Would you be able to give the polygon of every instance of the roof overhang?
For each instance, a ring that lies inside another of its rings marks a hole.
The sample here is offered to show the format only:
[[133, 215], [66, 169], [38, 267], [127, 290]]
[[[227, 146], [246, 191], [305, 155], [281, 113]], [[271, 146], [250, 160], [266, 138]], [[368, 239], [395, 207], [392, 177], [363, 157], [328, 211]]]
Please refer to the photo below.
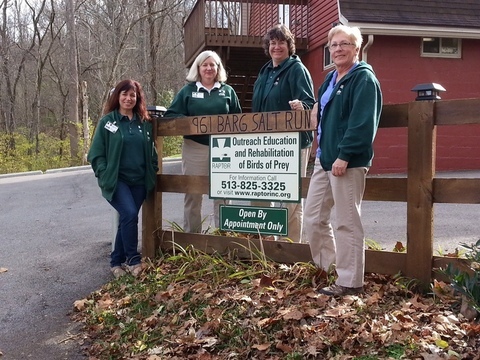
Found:
[[366, 23], [349, 21], [342, 16], [341, 18], [341, 22], [346, 25], [359, 27], [364, 35], [370, 34], [375, 35], [403, 36], [422, 37], [430, 37], [456, 38], [467, 39], [480, 39], [480, 29], [470, 28], [453, 28], [429, 26], [418, 26], [395, 24]]

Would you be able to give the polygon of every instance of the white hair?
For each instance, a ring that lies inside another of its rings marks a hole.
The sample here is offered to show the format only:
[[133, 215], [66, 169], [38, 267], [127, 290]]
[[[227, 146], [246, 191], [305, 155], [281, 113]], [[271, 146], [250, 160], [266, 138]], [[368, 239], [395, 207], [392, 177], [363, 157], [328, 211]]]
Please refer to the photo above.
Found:
[[331, 40], [335, 35], [339, 33], [343, 33], [347, 35], [352, 43], [354, 43], [356, 48], [360, 48], [362, 44], [363, 40], [363, 38], [360, 29], [357, 27], [351, 27], [341, 24], [336, 26], [335, 26], [329, 31], [328, 36], [328, 45], [330, 45]]
[[199, 67], [207, 58], [212, 57], [214, 60], [218, 68], [217, 71], [217, 75], [215, 80], [219, 82], [226, 82], [227, 78], [226, 71], [218, 54], [214, 51], [207, 50], [202, 52], [197, 56], [192, 65], [187, 75], [186, 80], [192, 82], [200, 81]]

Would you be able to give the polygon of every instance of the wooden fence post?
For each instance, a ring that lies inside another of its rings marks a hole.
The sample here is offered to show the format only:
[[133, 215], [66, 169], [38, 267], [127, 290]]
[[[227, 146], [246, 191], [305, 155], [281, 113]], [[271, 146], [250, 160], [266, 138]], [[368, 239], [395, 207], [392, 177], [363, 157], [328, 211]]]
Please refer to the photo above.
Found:
[[409, 104], [408, 115], [408, 168], [407, 191], [407, 245], [406, 276], [420, 280], [425, 285], [431, 282], [433, 254], [433, 180], [435, 173], [436, 130], [434, 117], [435, 101], [417, 101]]
[[[155, 187], [155, 188], [147, 197], [142, 207], [142, 256], [151, 259], [155, 258], [157, 249], [158, 249], [157, 232], [162, 226], [162, 192], [158, 185], [158, 180]], [[159, 121], [160, 117], [152, 117], [153, 127], [153, 137], [156, 141], [156, 147], [158, 155], [158, 164], [159, 170], [157, 174], [161, 174], [163, 170], [162, 168], [163, 150], [163, 136], [157, 137], [158, 129], [157, 131], [158, 126], [157, 121]]]
[[155, 211], [155, 198], [157, 194], [157, 190], [148, 195], [142, 207], [142, 256], [146, 258], [154, 258], [156, 249], [155, 242], [155, 216], [153, 215]]

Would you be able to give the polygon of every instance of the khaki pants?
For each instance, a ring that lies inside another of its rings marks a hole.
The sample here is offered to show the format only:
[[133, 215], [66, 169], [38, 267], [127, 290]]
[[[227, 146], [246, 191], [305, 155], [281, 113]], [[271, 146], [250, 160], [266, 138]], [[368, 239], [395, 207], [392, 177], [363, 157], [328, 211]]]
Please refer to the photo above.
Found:
[[[293, 203], [289, 202], [283, 203], [274, 203], [262, 201], [252, 201], [251, 204], [253, 206], [264, 207], [270, 207], [277, 206], [282, 208], [286, 208], [288, 213], [288, 233], [287, 237], [294, 242], [298, 243], [302, 242], [303, 222], [304, 213], [303, 210], [303, 200], [301, 199], [299, 203]], [[311, 147], [309, 147], [301, 150], [300, 159], [301, 162], [300, 175], [305, 178], [309, 158], [310, 154]]]
[[[182, 147], [182, 173], [185, 175], [209, 175], [209, 146], [200, 144], [190, 139], [184, 139]], [[204, 221], [202, 218], [201, 211], [203, 198], [203, 194], [190, 194], [186, 193], [184, 199], [184, 232], [201, 233]], [[215, 228], [219, 228], [219, 208], [220, 204], [229, 204], [231, 201], [218, 200], [214, 200], [214, 210], [213, 219]], [[206, 225], [210, 225], [211, 221], [207, 221]]]
[[335, 264], [338, 277], [336, 284], [346, 287], [363, 287], [365, 262], [364, 235], [363, 226], [361, 220], [361, 203], [364, 191], [367, 168], [363, 167], [347, 169], [346, 174], [339, 177], [333, 176], [331, 171], [326, 172], [322, 169], [318, 157], [315, 162], [315, 167], [310, 183], [305, 206], [305, 236], [310, 246], [313, 260], [316, 265], [327, 271], [331, 265]]

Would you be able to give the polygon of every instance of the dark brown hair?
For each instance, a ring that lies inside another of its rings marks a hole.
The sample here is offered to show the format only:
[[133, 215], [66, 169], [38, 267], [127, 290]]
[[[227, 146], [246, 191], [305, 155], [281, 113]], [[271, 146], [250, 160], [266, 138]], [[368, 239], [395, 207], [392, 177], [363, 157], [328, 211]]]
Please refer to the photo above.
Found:
[[267, 56], [270, 56], [269, 51], [270, 41], [276, 39], [274, 40], [286, 41], [289, 49], [289, 55], [294, 54], [296, 50], [295, 43], [295, 39], [293, 35], [290, 31], [285, 25], [281, 24], [277, 24], [270, 30], [266, 34], [263, 39], [263, 47], [265, 52]]
[[119, 82], [111, 92], [107, 101], [104, 107], [104, 115], [112, 111], [116, 110], [120, 107], [119, 103], [120, 93], [123, 91], [135, 90], [137, 101], [132, 111], [139, 116], [142, 121], [145, 120], [149, 121], [150, 117], [147, 109], [144, 92], [141, 86], [136, 80], [127, 79]]

